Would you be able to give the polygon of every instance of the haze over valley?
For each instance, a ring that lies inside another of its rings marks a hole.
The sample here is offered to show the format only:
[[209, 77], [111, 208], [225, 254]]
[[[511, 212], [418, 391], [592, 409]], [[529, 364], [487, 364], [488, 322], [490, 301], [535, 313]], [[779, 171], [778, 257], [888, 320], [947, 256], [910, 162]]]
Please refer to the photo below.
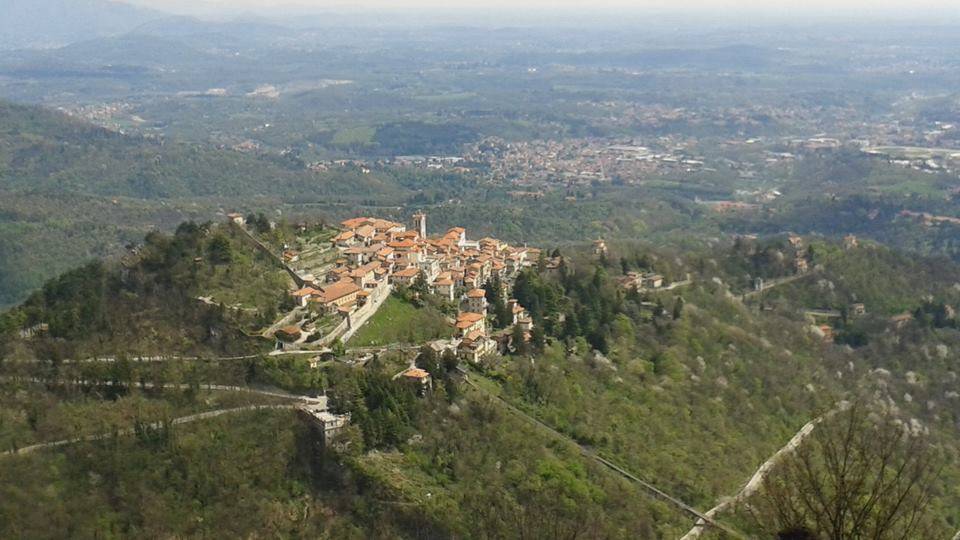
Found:
[[878, 4], [865, 16], [863, 4], [604, 3], [589, 11], [574, 3], [356, 4], [68, 0], [5, 0], [0, 25], [0, 475], [0, 537], [637, 538], [955, 538], [960, 532], [960, 392], [957, 359], [960, 342], [960, 21], [952, 3]]

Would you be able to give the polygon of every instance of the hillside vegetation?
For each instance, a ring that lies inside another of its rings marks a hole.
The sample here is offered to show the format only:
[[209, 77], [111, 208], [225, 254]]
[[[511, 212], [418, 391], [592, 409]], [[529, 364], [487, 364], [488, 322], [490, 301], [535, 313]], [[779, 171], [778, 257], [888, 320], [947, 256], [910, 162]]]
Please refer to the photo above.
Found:
[[[351, 414], [351, 425], [326, 450], [318, 446], [314, 434], [291, 414], [282, 412], [241, 413], [231, 419], [140, 433], [135, 437], [96, 441], [0, 461], [20, 481], [18, 491], [5, 494], [3, 513], [19, 513], [5, 524], [8, 534], [46, 535], [68, 524], [80, 532], [100, 522], [121, 534], [204, 534], [215, 529], [253, 535], [310, 531], [340, 537], [505, 537], [523, 530], [528, 537], [678, 538], [692, 525], [693, 518], [581, 454], [580, 444], [703, 511], [736, 492], [756, 468], [808, 422], [861, 392], [882, 396], [928, 428], [943, 465], [927, 514], [929, 527], [942, 532], [956, 526], [948, 510], [960, 496], [951, 485], [960, 474], [951, 425], [959, 412], [949, 396], [957, 329], [940, 319], [920, 317], [895, 336], [874, 333], [888, 302], [906, 302], [873, 291], [843, 259], [849, 254], [829, 244], [814, 244], [826, 272], [878, 312], [859, 320], [869, 344], [856, 349], [827, 344], [802, 317], [803, 299], [818, 288], [816, 279], [785, 285], [777, 310], [755, 310], [760, 300], [743, 301], [722, 283], [736, 281], [721, 269], [739, 264], [701, 265], [700, 260], [745, 257], [729, 245], [688, 259], [648, 248], [618, 246], [601, 259], [573, 250], [556, 272], [524, 271], [513, 291], [536, 321], [531, 341], [472, 370], [468, 385], [452, 361], [421, 352], [416, 361], [433, 375], [433, 390], [421, 398], [393, 376], [409, 364], [409, 354], [381, 353], [361, 367], [334, 361], [312, 369], [303, 358], [268, 357], [202, 362], [57, 364], [64, 355], [122, 351], [153, 344], [190, 352], [255, 352], [257, 346], [236, 329], [244, 317], [194, 300], [204, 286], [224, 287], [222, 276], [267, 270], [227, 228], [184, 224], [174, 236], [150, 235], [135, 263], [119, 269], [93, 264], [60, 277], [3, 319], [8, 353], [40, 362], [4, 362], [5, 374], [73, 380], [115, 380], [131, 388], [117, 392], [25, 393], [9, 404], [18, 414], [3, 419], [8, 440], [41, 441], [70, 432], [50, 421], [66, 410], [112, 411], [117, 424], [223, 406], [191, 390], [151, 391], [143, 402], [136, 381], [197, 385], [203, 383], [267, 385], [305, 393], [327, 392], [334, 410]], [[667, 292], [624, 292], [615, 285], [620, 273], [643, 266], [673, 277], [692, 273], [693, 284]], [[57, 520], [42, 524], [18, 508], [35, 497], [49, 497]], [[883, 275], [930, 263], [879, 255], [871, 264]], [[25, 342], [15, 337], [14, 329], [42, 320], [51, 324], [48, 337]], [[158, 501], [151, 513], [116, 498], [118, 492]], [[756, 523], [735, 511], [721, 517], [744, 531], [755, 530]], [[500, 398], [558, 431], [559, 436], [510, 412]], [[928, 275], [931, 295], [947, 294], [948, 282]], [[243, 515], [224, 502], [240, 489], [244, 494]], [[59, 503], [81, 488], [94, 493], [82, 503]], [[132, 474], [133, 463], [150, 463], [147, 473]], [[96, 483], [77, 477], [80, 470], [94, 470]], [[378, 335], [390, 332], [381, 324], [368, 330]], [[405, 301], [395, 297], [391, 318]], [[80, 434], [98, 425], [79, 425]]]

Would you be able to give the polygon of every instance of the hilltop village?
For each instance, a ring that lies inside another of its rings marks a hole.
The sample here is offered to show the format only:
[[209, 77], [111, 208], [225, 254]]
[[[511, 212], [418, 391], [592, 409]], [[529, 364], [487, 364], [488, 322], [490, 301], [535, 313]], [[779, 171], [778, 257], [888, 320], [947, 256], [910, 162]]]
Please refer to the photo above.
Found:
[[[345, 342], [377, 311], [394, 291], [402, 289], [415, 294], [433, 294], [457, 306], [457, 314], [448, 321], [453, 328], [451, 339], [432, 343], [437, 351], [452, 350], [462, 359], [477, 362], [485, 356], [509, 346], [517, 332], [505, 332], [494, 336], [487, 322], [489, 287], [498, 285], [503, 289], [497, 292], [500, 298], [508, 298], [515, 278], [522, 269], [537, 264], [542, 255], [538, 248], [516, 247], [494, 238], [468, 240], [465, 228], [456, 227], [434, 237], [427, 234], [427, 216], [420, 212], [412, 216], [412, 228], [393, 221], [372, 217], [357, 217], [340, 223], [340, 232], [331, 238], [329, 248], [336, 258], [315, 273], [292, 269], [299, 287], [290, 293], [297, 306], [318, 313], [322, 319], [335, 321], [322, 336], [311, 343], [326, 345], [337, 339]], [[317, 324], [308, 320], [302, 324], [285, 326], [276, 330], [279, 347], [295, 348], [306, 343], [311, 332], [316, 332]], [[533, 322], [526, 309], [514, 299], [508, 299], [507, 307], [512, 317], [511, 331], [517, 327], [525, 339], [529, 340]], [[299, 253], [288, 251], [283, 256], [286, 265], [299, 262]]]

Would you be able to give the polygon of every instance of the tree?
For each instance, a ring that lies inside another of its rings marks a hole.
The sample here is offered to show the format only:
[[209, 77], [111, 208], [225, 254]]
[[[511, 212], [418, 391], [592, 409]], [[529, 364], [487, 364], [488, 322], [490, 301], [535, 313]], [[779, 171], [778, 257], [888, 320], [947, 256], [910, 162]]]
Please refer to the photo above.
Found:
[[426, 296], [430, 293], [428, 280], [425, 272], [421, 270], [418, 273], [413, 283], [410, 285], [409, 290], [414, 296], [419, 306], [423, 307]]
[[678, 320], [681, 318], [684, 306], [684, 301], [682, 297], [677, 297], [677, 298], [674, 304], [673, 315], [673, 320]]
[[452, 372], [458, 369], [459, 363], [459, 359], [457, 355], [453, 350], [448, 348], [449, 349], [445, 349], [441, 357], [441, 362], [444, 368], [448, 372]]
[[546, 343], [546, 338], [545, 331], [542, 325], [535, 325], [531, 331], [531, 341], [534, 349], [538, 352], [542, 352], [545, 347]]
[[525, 333], [519, 325], [515, 325], [512, 332], [511, 337], [512, 344], [517, 355], [521, 355], [522, 356], [528, 354], [529, 350], [525, 337]]
[[787, 532], [810, 531], [813, 538], [836, 540], [855, 538], [885, 539], [930, 538], [930, 516], [924, 514], [939, 473], [939, 459], [923, 431], [901, 421], [886, 409], [879, 411], [858, 400], [846, 409], [824, 419], [794, 453], [778, 464], [763, 484], [756, 500], [750, 507], [750, 512], [759, 527], [769, 533], [786, 538], [801, 538]]
[[435, 379], [439, 379], [443, 374], [443, 368], [440, 362], [440, 359], [434, 349], [428, 345], [425, 345], [420, 348], [420, 351], [416, 359], [416, 366], [428, 372]]
[[232, 248], [228, 239], [223, 234], [217, 234], [209, 241], [207, 249], [209, 258], [212, 263], [217, 264], [227, 264], [231, 262], [233, 257]]
[[507, 305], [503, 292], [504, 291], [502, 282], [498, 274], [494, 274], [487, 282], [484, 286], [485, 295], [493, 315], [494, 315], [494, 326], [499, 329], [504, 328], [512, 323], [512, 314]]

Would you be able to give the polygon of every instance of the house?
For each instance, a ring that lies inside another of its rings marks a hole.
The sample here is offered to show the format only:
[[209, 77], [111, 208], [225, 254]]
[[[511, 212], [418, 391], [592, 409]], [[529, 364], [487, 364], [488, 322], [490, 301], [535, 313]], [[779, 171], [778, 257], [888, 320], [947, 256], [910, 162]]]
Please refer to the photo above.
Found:
[[861, 303], [852, 303], [849, 307], [849, 312], [851, 315], [856, 317], [865, 315], [866, 311], [865, 304]]
[[850, 234], [843, 237], [843, 245], [844, 249], [849, 250], [857, 248], [859, 245], [858, 238], [854, 235]]
[[343, 258], [345, 264], [348, 262], [354, 265], [360, 265], [366, 262], [364, 257], [366, 253], [366, 249], [363, 246], [355, 245], [346, 249], [342, 252], [344, 259]]
[[464, 336], [458, 348], [458, 356], [462, 359], [469, 361], [473, 363], [478, 363], [481, 359], [497, 350], [497, 342], [485, 336], [483, 332], [475, 331]]
[[312, 422], [317, 428], [319, 432], [322, 444], [328, 447], [332, 442], [337, 434], [349, 423], [351, 418], [349, 413], [340, 415], [331, 413], [327, 409], [325, 397], [322, 402], [309, 404], [298, 407], [299, 413]]
[[347, 279], [351, 279], [350, 275], [352, 271], [349, 266], [340, 266], [332, 269], [327, 273], [325, 277], [325, 281], [329, 283], [333, 283]]
[[455, 291], [455, 283], [449, 276], [449, 272], [445, 276], [443, 275], [433, 283], [435, 293], [445, 298], [450, 301], [454, 301]]
[[354, 233], [359, 242], [363, 243], [365, 245], [369, 245], [372, 243], [377, 231], [372, 225], [364, 225], [357, 228]]
[[653, 288], [651, 289], [661, 288], [663, 285], [664, 277], [658, 274], [645, 274], [643, 277], [643, 284], [645, 288]]
[[472, 289], [466, 293], [464, 303], [466, 311], [485, 315], [487, 311], [486, 291], [483, 289]]
[[372, 225], [374, 221], [370, 218], [366, 217], [357, 217], [340, 222], [342, 227], [347, 230], [352, 231], [362, 226], [367, 225]]
[[913, 315], [909, 312], [906, 312], [892, 317], [891, 316], [890, 321], [895, 329], [901, 329], [907, 325], [913, 319]]
[[479, 332], [486, 336], [485, 316], [479, 313], [466, 312], [459, 313], [455, 324], [459, 337], [465, 337], [475, 332]]
[[360, 266], [349, 272], [348, 276], [358, 287], [363, 288], [371, 286], [375, 286], [376, 278], [376, 271], [380, 266], [380, 262], [374, 260], [373, 262]]
[[466, 232], [464, 228], [460, 227], [455, 227], [448, 230], [445, 237], [454, 240], [458, 246], [463, 246], [466, 242]]
[[808, 260], [802, 257], [797, 257], [799, 258], [794, 259], [794, 268], [795, 272], [799, 274], [806, 273], [809, 269]]
[[532, 330], [534, 325], [532, 317], [528, 315], [524, 314], [522, 317], [518, 318], [515, 324], [526, 334], [529, 334]]
[[288, 343], [294, 342], [300, 339], [302, 335], [300, 328], [296, 326], [287, 326], [277, 330], [275, 333], [275, 337], [280, 341]]
[[522, 319], [527, 318], [528, 314], [523, 306], [519, 304], [518, 300], [512, 298], [507, 301], [507, 306], [512, 316], [511, 324], [517, 324]]
[[432, 379], [429, 373], [425, 370], [414, 366], [411, 366], [394, 377], [395, 379], [399, 378], [404, 382], [414, 387], [420, 395], [432, 389]]
[[296, 304], [300, 307], [306, 307], [312, 298], [319, 295], [320, 291], [311, 287], [304, 287], [293, 292], [292, 295]]
[[282, 257], [285, 263], [293, 263], [298, 262], [300, 258], [299, 254], [295, 251], [291, 250], [285, 250], [282, 255]]
[[619, 278], [618, 282], [621, 288], [628, 290], [634, 290], [642, 288], [643, 284], [643, 276], [637, 272], [628, 272], [627, 274]]
[[354, 232], [350, 230], [346, 230], [334, 237], [331, 241], [335, 247], [345, 248], [353, 245], [357, 243], [356, 236]]
[[787, 239], [789, 244], [795, 249], [803, 249], [803, 238], [793, 233], [790, 233]]
[[602, 239], [598, 239], [593, 242], [594, 255], [601, 256], [605, 256], [608, 251], [605, 241]]
[[828, 325], [820, 325], [819, 329], [823, 335], [823, 341], [826, 343], [833, 343], [835, 339], [834, 329]]
[[428, 281], [434, 280], [440, 273], [440, 261], [434, 257], [429, 257], [427, 258], [421, 259], [418, 265], [420, 270], [423, 271], [426, 276]]
[[395, 284], [408, 286], [413, 284], [416, 281], [419, 274], [419, 269], [414, 266], [410, 266], [402, 270], [395, 272], [391, 275], [391, 281]]
[[353, 281], [347, 280], [343, 280], [320, 288], [320, 294], [315, 297], [316, 301], [320, 303], [326, 310], [331, 312], [343, 308], [350, 306], [356, 303], [358, 294], [362, 290]]
[[246, 221], [243, 215], [238, 213], [229, 213], [227, 215], [228, 221], [241, 226], [245, 225]]

